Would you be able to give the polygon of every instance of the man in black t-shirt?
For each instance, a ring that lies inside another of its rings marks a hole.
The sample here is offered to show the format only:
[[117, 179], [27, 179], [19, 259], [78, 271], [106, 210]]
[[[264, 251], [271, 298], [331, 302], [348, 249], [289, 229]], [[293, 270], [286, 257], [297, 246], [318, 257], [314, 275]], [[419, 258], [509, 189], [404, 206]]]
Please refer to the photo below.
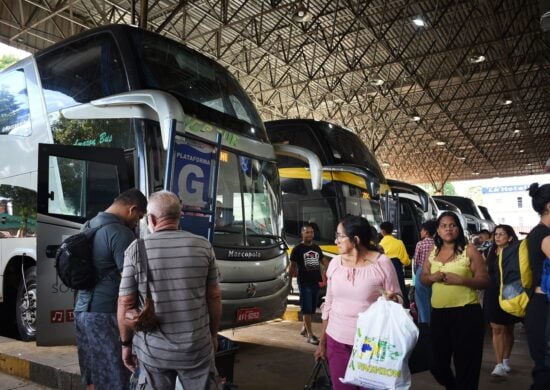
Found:
[[325, 265], [327, 260], [323, 255], [320, 247], [313, 243], [314, 231], [312, 224], [305, 224], [301, 230], [302, 243], [293, 248], [290, 256], [291, 264], [290, 274], [297, 275], [300, 297], [300, 303], [304, 326], [301, 334], [307, 337], [307, 342], [315, 345], [319, 344], [318, 338], [313, 334], [311, 324], [311, 315], [315, 313], [318, 293], [319, 289], [319, 284], [322, 280], [321, 271], [321, 262]]

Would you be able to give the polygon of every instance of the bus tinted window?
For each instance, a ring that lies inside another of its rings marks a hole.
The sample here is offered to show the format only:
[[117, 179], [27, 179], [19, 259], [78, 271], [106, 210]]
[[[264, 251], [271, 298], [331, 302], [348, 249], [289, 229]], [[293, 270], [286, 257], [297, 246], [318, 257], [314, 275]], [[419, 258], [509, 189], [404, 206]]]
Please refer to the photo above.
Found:
[[29, 136], [31, 133], [31, 129], [29, 113], [29, 104], [25, 78], [23, 70], [19, 69], [0, 76], [0, 134], [6, 134], [22, 136]]
[[112, 119], [76, 120], [68, 119], [57, 113], [52, 113], [49, 116], [53, 138], [55, 144], [82, 146], [111, 147], [126, 149], [132, 149], [136, 147], [136, 142], [131, 119]]
[[[285, 126], [269, 125], [269, 136], [272, 143], [286, 144], [298, 146], [306, 149], [316, 154], [319, 158], [324, 159], [325, 155], [316, 136], [310, 128], [304, 124], [299, 125], [287, 124], [283, 124]], [[307, 167], [307, 163], [301, 160], [286, 156], [277, 156], [277, 159], [279, 167]]]
[[123, 92], [128, 90], [125, 74], [117, 47], [110, 34], [99, 34], [92, 37], [45, 52], [36, 59], [44, 92], [47, 111], [50, 112], [103, 97]]
[[147, 88], [164, 90], [173, 94], [181, 100], [186, 111], [190, 111], [209, 122], [214, 122], [225, 127], [215, 116], [220, 113], [230, 118], [237, 119], [241, 126], [232, 124], [232, 129], [242, 134], [267, 141], [267, 136], [262, 122], [249, 97], [235, 79], [223, 67], [204, 56], [182, 45], [159, 36], [141, 31], [136, 31], [133, 37], [138, 57], [143, 66], [139, 68], [141, 79], [142, 88]]
[[360, 165], [368, 168], [374, 171], [373, 173], [378, 177], [383, 177], [383, 174], [377, 161], [374, 156], [356, 134], [342, 128], [329, 124], [325, 124], [325, 126], [321, 126], [325, 134], [327, 142], [332, 150], [332, 153], [336, 163], [344, 163]]

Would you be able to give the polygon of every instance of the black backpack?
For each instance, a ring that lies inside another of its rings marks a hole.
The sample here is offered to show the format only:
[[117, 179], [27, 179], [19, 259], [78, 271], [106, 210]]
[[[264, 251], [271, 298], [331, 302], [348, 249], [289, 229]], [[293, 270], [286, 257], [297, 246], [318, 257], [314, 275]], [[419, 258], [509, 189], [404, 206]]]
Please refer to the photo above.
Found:
[[93, 228], [89, 228], [82, 232], [70, 236], [63, 241], [56, 253], [56, 266], [57, 275], [66, 286], [73, 289], [84, 290], [92, 289], [102, 277], [100, 277], [94, 265], [92, 249], [93, 245], [93, 237], [97, 231], [109, 223]]

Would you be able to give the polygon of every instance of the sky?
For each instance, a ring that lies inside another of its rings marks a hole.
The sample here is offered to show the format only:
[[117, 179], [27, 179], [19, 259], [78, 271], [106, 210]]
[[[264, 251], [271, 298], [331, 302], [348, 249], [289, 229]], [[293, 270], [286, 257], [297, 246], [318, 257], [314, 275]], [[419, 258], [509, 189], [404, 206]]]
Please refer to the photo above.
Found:
[[31, 54], [27, 52], [7, 45], [0, 43], [0, 56], [6, 55], [7, 54], [11, 54], [15, 55], [19, 58], [22, 58], [27, 56]]

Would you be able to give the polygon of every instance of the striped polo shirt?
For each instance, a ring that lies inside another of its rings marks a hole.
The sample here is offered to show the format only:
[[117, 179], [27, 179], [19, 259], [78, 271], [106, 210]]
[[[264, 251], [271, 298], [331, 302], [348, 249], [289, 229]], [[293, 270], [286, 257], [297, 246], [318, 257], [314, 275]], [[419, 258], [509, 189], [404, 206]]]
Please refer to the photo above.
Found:
[[[203, 365], [213, 358], [209, 325], [209, 316], [206, 298], [207, 284], [218, 284], [218, 271], [213, 250], [209, 242], [202, 237], [184, 231], [174, 230], [166, 230], [153, 233], [144, 240], [147, 253], [150, 279], [150, 287], [160, 325], [158, 329], [148, 333], [136, 332], [133, 341], [133, 348], [139, 360], [149, 366], [167, 369], [192, 369]], [[139, 296], [146, 297], [145, 270], [140, 263], [137, 241], [134, 241], [126, 250], [119, 296], [137, 294], [139, 284]]]

